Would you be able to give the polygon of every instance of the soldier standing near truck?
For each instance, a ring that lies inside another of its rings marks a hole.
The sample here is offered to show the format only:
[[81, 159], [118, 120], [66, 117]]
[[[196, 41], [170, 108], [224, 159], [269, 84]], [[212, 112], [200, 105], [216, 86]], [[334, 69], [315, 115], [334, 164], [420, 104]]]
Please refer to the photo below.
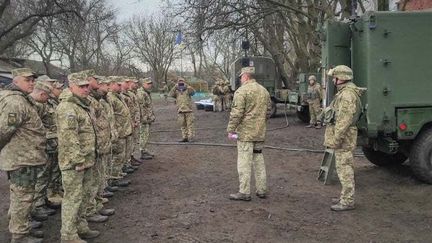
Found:
[[306, 127], [309, 128], [315, 127], [316, 129], [320, 129], [321, 127], [321, 122], [318, 118], [321, 112], [321, 103], [322, 97], [321, 86], [320, 84], [316, 82], [316, 76], [312, 75], [308, 77], [309, 83], [307, 93], [307, 98], [306, 100], [309, 106], [310, 122]]
[[336, 211], [343, 211], [355, 209], [354, 202], [355, 185], [354, 176], [353, 152], [356, 147], [357, 137], [358, 131], [356, 125], [360, 115], [361, 106], [360, 95], [360, 89], [352, 82], [353, 74], [352, 69], [344, 65], [339, 65], [329, 70], [328, 75], [333, 77], [333, 82], [337, 89], [337, 93], [329, 107], [325, 109], [324, 120], [327, 125], [325, 133], [325, 138], [324, 145], [330, 149], [334, 149], [336, 160], [336, 169], [342, 188], [339, 200], [333, 200], [335, 204], [331, 206], [331, 210]]

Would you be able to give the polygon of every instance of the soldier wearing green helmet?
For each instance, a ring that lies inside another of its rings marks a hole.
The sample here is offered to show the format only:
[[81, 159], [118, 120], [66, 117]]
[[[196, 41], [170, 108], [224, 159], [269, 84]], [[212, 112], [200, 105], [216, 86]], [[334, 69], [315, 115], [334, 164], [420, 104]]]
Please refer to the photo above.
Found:
[[336, 159], [336, 170], [342, 186], [342, 190], [339, 199], [335, 199], [330, 209], [334, 211], [343, 211], [355, 209], [354, 202], [355, 185], [354, 176], [353, 151], [356, 147], [357, 135], [357, 130], [356, 123], [358, 120], [361, 108], [360, 96], [362, 91], [352, 82], [353, 74], [352, 69], [344, 65], [339, 65], [329, 71], [328, 75], [333, 77], [333, 82], [337, 89], [337, 93], [330, 105], [326, 108], [324, 121], [327, 125], [325, 133], [324, 145], [329, 148], [334, 150]]

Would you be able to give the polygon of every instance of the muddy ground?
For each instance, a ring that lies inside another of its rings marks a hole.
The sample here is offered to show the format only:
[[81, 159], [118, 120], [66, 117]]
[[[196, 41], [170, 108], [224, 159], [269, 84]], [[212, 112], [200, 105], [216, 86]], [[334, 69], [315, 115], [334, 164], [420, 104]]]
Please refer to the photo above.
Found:
[[[106, 207], [116, 208], [116, 214], [103, 224], [91, 224], [91, 227], [102, 232], [100, 237], [90, 242], [285, 242], [431, 242], [432, 208], [432, 188], [415, 180], [407, 165], [387, 169], [375, 167], [362, 157], [355, 158], [357, 190], [357, 209], [349, 212], [336, 213], [329, 210], [331, 198], [337, 196], [340, 189], [339, 185], [325, 186], [316, 179], [322, 156], [317, 153], [292, 152], [270, 149], [264, 151], [267, 169], [269, 194], [268, 199], [260, 199], [254, 196], [251, 202], [228, 201], [228, 195], [237, 191], [236, 147], [209, 147], [189, 145], [151, 145], [151, 150], [157, 155], [154, 159], [146, 162], [133, 174], [128, 177], [133, 183], [127, 189], [116, 193]], [[279, 147], [322, 149], [323, 130], [309, 129], [297, 120], [294, 114], [288, 113], [289, 127], [268, 132], [266, 144]], [[225, 129], [229, 114], [201, 111], [196, 111], [197, 142], [225, 144], [234, 144], [226, 139]], [[152, 142], [177, 142], [181, 136], [176, 123], [175, 105], [158, 100], [154, 104], [157, 119], [152, 128]], [[7, 211], [9, 202], [8, 182], [3, 172], [0, 177], [0, 242], [9, 242]], [[44, 223], [45, 242], [59, 242], [60, 212]], [[280, 112], [279, 116], [269, 121], [269, 129], [285, 126], [285, 116]]]

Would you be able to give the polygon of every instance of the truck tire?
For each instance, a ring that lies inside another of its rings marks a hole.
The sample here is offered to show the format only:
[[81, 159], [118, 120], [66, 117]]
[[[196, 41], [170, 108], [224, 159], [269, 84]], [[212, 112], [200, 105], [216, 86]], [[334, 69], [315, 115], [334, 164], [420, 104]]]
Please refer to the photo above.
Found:
[[403, 154], [399, 152], [400, 153], [392, 154], [388, 154], [380, 151], [376, 151], [369, 147], [362, 147], [362, 150], [366, 158], [372, 163], [378, 166], [388, 166], [401, 164], [407, 160], [407, 157]]
[[409, 158], [410, 160], [410, 165], [415, 176], [422, 181], [432, 185], [432, 128], [429, 129], [419, 134], [417, 138], [414, 141], [412, 145]]
[[277, 112], [277, 107], [276, 102], [272, 100], [271, 109], [271, 113], [270, 117], [275, 117]]
[[302, 106], [302, 107], [301, 111], [296, 111], [297, 116], [301, 121], [305, 123], [309, 123], [310, 121], [309, 107], [307, 106]]

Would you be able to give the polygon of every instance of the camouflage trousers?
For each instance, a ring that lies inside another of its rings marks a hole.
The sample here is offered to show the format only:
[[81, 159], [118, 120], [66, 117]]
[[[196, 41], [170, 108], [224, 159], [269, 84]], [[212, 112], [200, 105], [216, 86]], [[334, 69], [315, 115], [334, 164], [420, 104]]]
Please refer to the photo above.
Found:
[[120, 173], [122, 172], [122, 168], [125, 162], [126, 154], [126, 150], [127, 138], [120, 138], [113, 142], [112, 149], [112, 161], [110, 170], [109, 174], [111, 179], [117, 179], [121, 178]]
[[140, 125], [135, 128], [134, 129], [132, 135], [133, 142], [132, 155], [137, 152], [139, 152], [140, 148], [140, 139], [141, 125]]
[[192, 139], [194, 136], [194, 116], [193, 112], [180, 112], [182, 113], [178, 113], [178, 123], [180, 124], [182, 133], [182, 137], [185, 139]]
[[217, 96], [214, 100], [214, 110], [215, 112], [219, 112], [223, 111], [223, 105], [222, 100], [220, 96]]
[[59, 192], [61, 187], [61, 181], [60, 186], [57, 184], [59, 179], [61, 180], [61, 174], [59, 177], [58, 173], [60, 173], [59, 169], [58, 160], [58, 153], [53, 153], [48, 155], [48, 161], [41, 172], [38, 174], [35, 188], [36, 192], [33, 205], [34, 207], [38, 207], [44, 205], [47, 199], [48, 189], [51, 188], [50, 193], [55, 192]]
[[262, 153], [262, 149], [265, 142], [253, 142], [237, 141], [237, 149], [238, 155], [237, 166], [239, 177], [239, 193], [250, 194], [251, 171], [254, 170], [256, 187], [256, 193], [265, 193], [267, 189], [266, 182], [266, 172], [263, 154]]
[[35, 195], [35, 188], [37, 175], [43, 170], [43, 166], [28, 166], [12, 171], [8, 171], [8, 176], [10, 184], [10, 204], [9, 208], [8, 215], [10, 219], [9, 224], [9, 231], [14, 235], [19, 235], [28, 234], [30, 230], [30, 226], [29, 222], [30, 214], [32, 207], [33, 200]]
[[319, 100], [317, 101], [316, 101], [309, 103], [309, 108], [310, 120], [310, 124], [315, 125], [313, 124], [317, 124], [317, 122], [320, 122], [321, 110], [320, 104]]
[[354, 178], [354, 171], [353, 154], [353, 150], [335, 149], [335, 153], [336, 169], [342, 188], [340, 196], [340, 203], [346, 205], [350, 205], [354, 204], [355, 183]]
[[124, 162], [123, 166], [124, 165], [131, 165], [131, 157], [133, 153], [134, 144], [134, 139], [133, 134], [126, 138], [126, 152]]
[[224, 95], [223, 99], [224, 101], [224, 110], [230, 110], [231, 108], [231, 95]]
[[141, 124], [140, 129], [140, 151], [143, 152], [148, 152], [147, 149], [147, 145], [149, 140], [150, 134], [150, 124]]
[[86, 205], [86, 216], [90, 216], [97, 213], [103, 208], [102, 199], [101, 195], [104, 190], [108, 184], [107, 185], [106, 172], [107, 164], [112, 154], [107, 154], [98, 154], [95, 165], [92, 168], [92, 173], [90, 185], [90, 199]]
[[84, 233], [89, 231], [88, 223], [85, 218], [86, 208], [86, 202], [89, 202], [91, 195], [91, 187], [93, 172], [91, 167], [83, 171], [67, 170], [62, 170], [62, 178], [64, 193], [62, 204], [61, 217], [62, 224], [61, 229], [61, 240], [74, 240], [79, 239], [78, 233]]

